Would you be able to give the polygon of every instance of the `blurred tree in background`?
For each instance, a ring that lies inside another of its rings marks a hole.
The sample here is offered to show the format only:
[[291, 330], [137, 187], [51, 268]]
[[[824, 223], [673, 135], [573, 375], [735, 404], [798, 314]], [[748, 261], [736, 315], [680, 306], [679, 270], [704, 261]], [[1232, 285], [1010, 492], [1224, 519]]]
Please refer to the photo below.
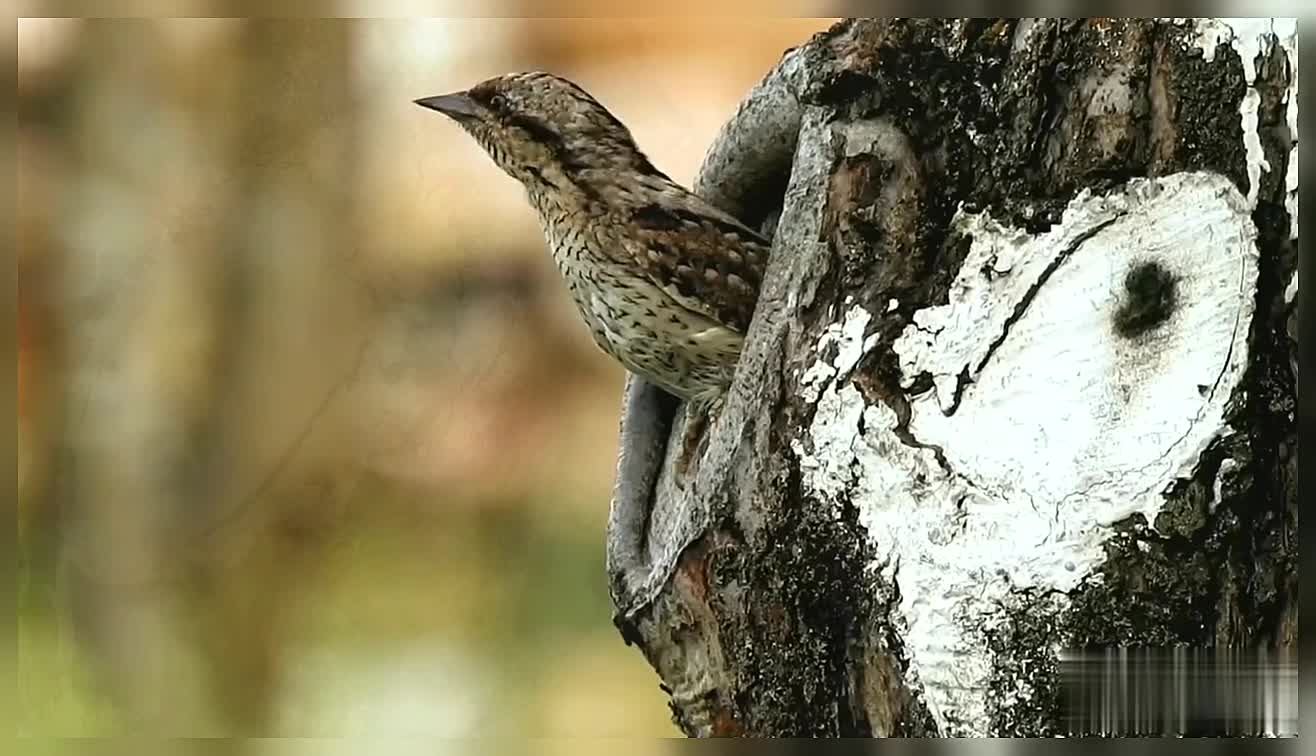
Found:
[[578, 79], [627, 121], [657, 163], [687, 182], [713, 133], [753, 82], [788, 48], [829, 20], [536, 20], [317, 21], [24, 19], [19, 26], [19, 733], [30, 735], [95, 735], [149, 727], [180, 734], [674, 734], [653, 672], [614, 634], [603, 567], [603, 529], [614, 460], [621, 371], [594, 351], [570, 310], [520, 191], [458, 134], [409, 103], [511, 69], [546, 68]]

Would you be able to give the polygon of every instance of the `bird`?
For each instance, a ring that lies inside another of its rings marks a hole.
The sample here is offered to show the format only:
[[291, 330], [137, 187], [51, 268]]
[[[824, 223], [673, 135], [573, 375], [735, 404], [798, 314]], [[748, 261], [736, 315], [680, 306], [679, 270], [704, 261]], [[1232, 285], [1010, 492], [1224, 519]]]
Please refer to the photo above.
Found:
[[671, 179], [650, 162], [624, 124], [580, 85], [544, 70], [497, 75], [462, 91], [413, 100], [417, 104], [445, 115], [471, 136], [503, 172], [520, 182], [538, 218], [556, 266], [577, 309], [598, 347], [630, 372], [704, 411], [704, 423], [719, 407], [732, 380], [760, 292], [770, 247], [769, 239]]

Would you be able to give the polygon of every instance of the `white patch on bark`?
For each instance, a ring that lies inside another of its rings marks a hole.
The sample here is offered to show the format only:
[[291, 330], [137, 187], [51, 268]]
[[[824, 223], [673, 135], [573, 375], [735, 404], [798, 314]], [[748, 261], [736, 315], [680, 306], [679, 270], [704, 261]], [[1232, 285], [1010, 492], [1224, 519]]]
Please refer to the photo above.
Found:
[[1287, 53], [1290, 66], [1290, 78], [1286, 106], [1286, 115], [1292, 143], [1286, 174], [1286, 206], [1291, 222], [1291, 239], [1297, 239], [1299, 234], [1298, 207], [1298, 133], [1298, 77], [1299, 71], [1297, 18], [1276, 19], [1276, 31], [1280, 38], [1280, 44]]
[[[949, 413], [954, 402], [959, 373], [967, 366], [975, 367], [987, 357], [994, 339], [982, 337], [984, 332], [998, 335], [1028, 294], [1029, 287], [1037, 282], [1054, 259], [1054, 254], [1071, 247], [1100, 224], [1112, 221], [1124, 210], [1120, 201], [1092, 197], [1086, 190], [1067, 209], [1060, 223], [1041, 236], [1032, 236], [1022, 229], [1007, 228], [984, 214], [958, 213], [951, 228], [975, 239], [949, 294], [950, 304], [919, 310], [893, 346], [899, 356], [904, 385], [908, 388], [921, 373], [928, 373], [933, 379], [941, 409]], [[963, 327], [972, 323], [975, 329]]]
[[1205, 18], [1199, 20], [1196, 30], [1196, 35], [1193, 44], [1202, 50], [1205, 61], [1210, 62], [1214, 61], [1217, 47], [1221, 44], [1231, 41], [1233, 37], [1233, 31], [1229, 26], [1214, 18]]
[[1237, 468], [1238, 464], [1233, 458], [1224, 458], [1221, 463], [1213, 482], [1213, 496], [1208, 508], [1211, 512], [1218, 506], [1222, 499], [1224, 478], [1227, 475]]
[[[804, 484], [830, 500], [848, 489], [878, 550], [877, 570], [900, 588], [899, 629], [910, 664], [910, 676], [945, 735], [984, 735], [989, 726], [991, 658], [980, 629], [998, 623], [1019, 589], [1073, 591], [1102, 564], [1111, 524], [1139, 513], [1153, 523], [1172, 481], [1191, 475], [1201, 453], [1225, 429], [1224, 406], [1245, 368], [1256, 275], [1255, 230], [1246, 201], [1229, 180], [1216, 174], [1196, 173], [1133, 181], [1109, 197], [1079, 196], [1052, 230], [1036, 237], [978, 214], [960, 214], [955, 226], [972, 236], [970, 251], [945, 305], [918, 312], [895, 346], [907, 384], [923, 371], [933, 374], [935, 388], [911, 399], [910, 445], [896, 435], [897, 415], [886, 405], [866, 406], [859, 392], [838, 378], [823, 392], [809, 433], [812, 450]], [[1132, 266], [1153, 261], [1177, 277], [1177, 303], [1168, 320], [1131, 338], [1118, 335], [1111, 324], [1125, 296], [1124, 277]], [[960, 373], [969, 379], [956, 406], [953, 399]]]
[[820, 391], [833, 377], [836, 371], [830, 364], [820, 359], [808, 368], [803, 374], [800, 379], [801, 388], [800, 395], [807, 403], [812, 404], [818, 401]]
[[813, 449], [812, 454], [800, 439], [792, 440], [792, 448], [798, 459], [804, 486], [819, 500], [834, 506], [838, 504], [841, 496], [853, 488], [855, 472], [854, 463], [856, 456], [855, 446], [859, 441], [859, 421], [865, 409], [863, 397], [853, 385], [846, 383], [838, 389], [835, 385], [830, 386], [818, 401], [809, 433]]
[[864, 334], [871, 319], [869, 312], [861, 306], [854, 306], [847, 314], [839, 332], [832, 331], [832, 326], [820, 341], [819, 345], [820, 349], [834, 340], [838, 345], [838, 352], [833, 364], [839, 377], [846, 377], [866, 352], [872, 348], [876, 341], [875, 335], [865, 339]]
[[[864, 307], [855, 306], [847, 313], [843, 322], [830, 324], [821, 335], [815, 348], [815, 354], [823, 354], [831, 344], [838, 344], [836, 356], [831, 364], [821, 359], [808, 368], [801, 378], [801, 396], [810, 404], [816, 402], [823, 387], [835, 376], [844, 378], [854, 367], [865, 352], [871, 349], [876, 337], [870, 337], [865, 343], [864, 332], [872, 317]], [[851, 302], [853, 298], [847, 298], [846, 305]]]
[[865, 403], [855, 386], [843, 383], [858, 362], [875, 344], [876, 334], [865, 339], [864, 334], [872, 316], [863, 306], [855, 305], [848, 310], [843, 322], [830, 324], [818, 341], [814, 353], [823, 354], [832, 343], [838, 344], [836, 356], [830, 364], [820, 358], [806, 371], [801, 381], [801, 396], [809, 403], [817, 403], [810, 433], [814, 450], [826, 450], [820, 454], [813, 454], [797, 439], [793, 441], [793, 449], [799, 461], [804, 483], [823, 500], [834, 503], [853, 481], [851, 466], [854, 453], [839, 453], [845, 446], [847, 438], [854, 440], [858, 421]]
[[1286, 115], [1293, 141], [1286, 176], [1286, 203], [1291, 219], [1291, 238], [1297, 238], [1297, 114], [1297, 18], [1199, 18], [1194, 44], [1201, 48], [1207, 61], [1213, 61], [1217, 44], [1228, 43], [1237, 51], [1241, 59], [1248, 88], [1239, 109], [1246, 152], [1249, 182], [1248, 207], [1255, 208], [1261, 170], [1273, 171], [1263, 152], [1258, 129], [1258, 110], [1260, 96], [1254, 85], [1256, 76], [1256, 59], [1260, 56], [1269, 54], [1272, 45], [1278, 43], [1285, 51], [1290, 63], [1291, 74], [1286, 109]]
[[1249, 180], [1249, 186], [1247, 198], [1248, 206], [1254, 208], [1257, 200], [1261, 170], [1269, 172], [1271, 167], [1265, 157], [1258, 131], [1258, 110], [1261, 97], [1249, 78], [1249, 85], [1240, 106], [1240, 113], [1247, 159], [1247, 169]]

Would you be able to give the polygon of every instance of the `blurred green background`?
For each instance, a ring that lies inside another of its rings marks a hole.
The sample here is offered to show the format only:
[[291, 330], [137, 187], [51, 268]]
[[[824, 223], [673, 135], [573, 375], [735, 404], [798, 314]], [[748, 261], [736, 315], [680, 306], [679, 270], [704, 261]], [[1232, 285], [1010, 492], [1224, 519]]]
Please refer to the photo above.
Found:
[[783, 51], [831, 24], [829, 19], [509, 19], [422, 20], [20, 19], [18, 30], [18, 608], [17, 731], [27, 737], [105, 735], [149, 729], [171, 734], [626, 736], [677, 735], [655, 674], [613, 629], [602, 561], [623, 372], [594, 348], [567, 299], [520, 189], [451, 123], [410, 103], [511, 70], [547, 69], [578, 81], [627, 123], [653, 162], [687, 186], [716, 130]]

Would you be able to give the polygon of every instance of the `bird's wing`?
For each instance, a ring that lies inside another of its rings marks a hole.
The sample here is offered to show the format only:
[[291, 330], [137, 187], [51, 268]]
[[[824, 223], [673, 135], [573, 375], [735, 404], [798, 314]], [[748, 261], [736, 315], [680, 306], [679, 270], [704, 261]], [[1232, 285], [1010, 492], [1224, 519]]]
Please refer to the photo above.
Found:
[[767, 240], [726, 213], [716, 209], [693, 194], [664, 192], [649, 203], [637, 204], [631, 211], [629, 228], [633, 231], [623, 242], [627, 252], [647, 278], [681, 305], [741, 334], [746, 333], [760, 290], [770, 245]]

